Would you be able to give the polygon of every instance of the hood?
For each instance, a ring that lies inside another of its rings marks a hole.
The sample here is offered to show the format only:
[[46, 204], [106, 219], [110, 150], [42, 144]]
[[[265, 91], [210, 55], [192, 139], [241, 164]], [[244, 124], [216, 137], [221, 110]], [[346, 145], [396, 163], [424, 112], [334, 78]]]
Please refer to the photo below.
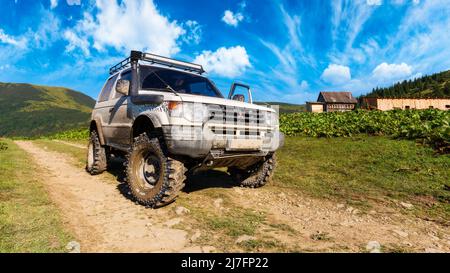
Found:
[[185, 94], [180, 94], [181, 98], [181, 100], [178, 96], [178, 100], [186, 101], [189, 102], [193, 102], [209, 104], [214, 104], [246, 108], [251, 109], [255, 109], [265, 111], [275, 112], [275, 110], [271, 108], [251, 103], [243, 102], [222, 98], [204, 96]]
[[164, 95], [164, 99], [167, 101], [175, 101], [194, 102], [208, 104], [213, 104], [245, 108], [250, 109], [255, 109], [265, 111], [276, 112], [274, 109], [260, 105], [243, 102], [223, 98], [203, 96], [197, 95], [186, 94], [180, 93], [177, 95], [169, 92], [155, 91], [140, 90], [138, 94], [159, 94]]

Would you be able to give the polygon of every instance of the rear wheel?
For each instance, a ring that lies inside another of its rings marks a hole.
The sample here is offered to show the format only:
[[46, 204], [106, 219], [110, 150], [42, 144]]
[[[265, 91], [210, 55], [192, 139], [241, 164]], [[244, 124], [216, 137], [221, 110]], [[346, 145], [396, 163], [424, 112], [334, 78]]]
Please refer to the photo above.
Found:
[[263, 162], [260, 162], [246, 169], [241, 169], [234, 167], [228, 169], [228, 170], [234, 181], [238, 183], [244, 187], [256, 188], [264, 186], [272, 177], [275, 169], [276, 161], [275, 155], [273, 154], [265, 159]]
[[162, 149], [158, 138], [150, 138], [144, 133], [135, 138], [132, 148], [128, 155], [127, 166], [127, 181], [129, 185], [131, 194], [140, 204], [154, 208], [163, 206], [174, 201], [178, 195], [180, 191], [184, 186], [186, 168], [183, 163], [167, 156]]
[[89, 141], [87, 154], [86, 169], [91, 175], [95, 175], [104, 172], [107, 168], [107, 159], [105, 147], [101, 145], [98, 134], [95, 130], [91, 131]]

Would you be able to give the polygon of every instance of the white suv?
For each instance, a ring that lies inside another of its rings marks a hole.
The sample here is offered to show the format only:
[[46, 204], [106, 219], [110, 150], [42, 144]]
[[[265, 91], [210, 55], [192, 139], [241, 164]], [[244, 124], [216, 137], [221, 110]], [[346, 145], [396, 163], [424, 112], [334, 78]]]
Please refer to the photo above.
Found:
[[[278, 114], [276, 109], [253, 104], [250, 88], [242, 84], [233, 84], [227, 99], [223, 97], [212, 81], [202, 75], [204, 71], [201, 65], [194, 64], [138, 51], [131, 51], [130, 57], [111, 68], [109, 77], [104, 86], [93, 111], [90, 127], [90, 138], [86, 168], [90, 174], [98, 174], [106, 170], [109, 156], [126, 156], [127, 160], [126, 166], [127, 178], [131, 193], [138, 202], [149, 207], [158, 207], [173, 201], [184, 186], [185, 174], [188, 170], [192, 172], [219, 167], [227, 167], [230, 174], [241, 186], [254, 187], [264, 186], [273, 174], [275, 163], [274, 152], [282, 145], [283, 136], [279, 131]], [[246, 90], [241, 95], [239, 89]]]

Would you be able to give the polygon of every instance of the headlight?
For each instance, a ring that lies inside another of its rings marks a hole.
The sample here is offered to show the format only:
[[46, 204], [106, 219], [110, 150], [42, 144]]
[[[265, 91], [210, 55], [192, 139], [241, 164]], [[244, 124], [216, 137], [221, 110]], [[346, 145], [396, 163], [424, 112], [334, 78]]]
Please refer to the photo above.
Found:
[[184, 102], [174, 102], [174, 101], [169, 103], [169, 113], [171, 117], [183, 118], [191, 122], [203, 122], [208, 114], [208, 110], [206, 105], [202, 103]]
[[266, 114], [266, 119], [265, 119], [267, 127], [268, 126], [274, 126], [278, 125], [278, 113], [274, 112], [267, 111]]

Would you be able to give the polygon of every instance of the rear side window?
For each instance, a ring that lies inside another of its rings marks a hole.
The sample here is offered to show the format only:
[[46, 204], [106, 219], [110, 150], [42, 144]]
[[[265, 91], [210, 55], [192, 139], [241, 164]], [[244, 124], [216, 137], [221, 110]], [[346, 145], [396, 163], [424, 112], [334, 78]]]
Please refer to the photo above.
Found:
[[118, 75], [115, 75], [115, 76], [109, 79], [106, 83], [101, 93], [99, 98], [99, 102], [106, 101], [108, 100], [113, 87], [117, 79]]

